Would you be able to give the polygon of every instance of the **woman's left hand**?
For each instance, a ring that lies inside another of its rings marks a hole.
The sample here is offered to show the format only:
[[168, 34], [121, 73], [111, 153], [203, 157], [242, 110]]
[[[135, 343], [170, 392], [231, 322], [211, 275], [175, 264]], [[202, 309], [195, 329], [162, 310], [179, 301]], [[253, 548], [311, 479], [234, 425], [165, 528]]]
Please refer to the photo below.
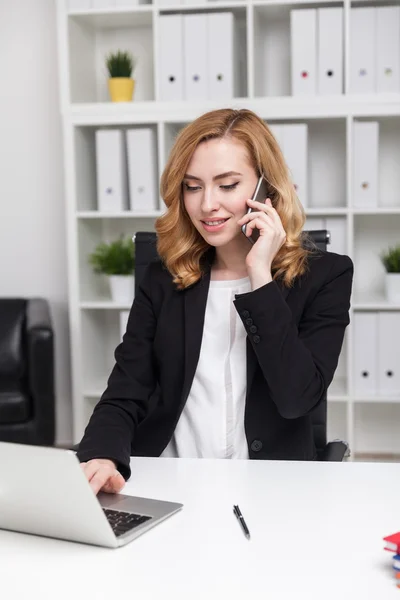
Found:
[[246, 265], [252, 285], [252, 288], [255, 289], [264, 285], [272, 280], [271, 269], [272, 263], [274, 258], [286, 240], [286, 233], [284, 229], [280, 218], [277, 212], [272, 206], [271, 200], [267, 198], [265, 203], [258, 202], [248, 199], [248, 205], [254, 210], [241, 218], [238, 222], [239, 227], [246, 224], [246, 233], [249, 237], [254, 229], [258, 229], [260, 234], [259, 237], [247, 255], [246, 260]]

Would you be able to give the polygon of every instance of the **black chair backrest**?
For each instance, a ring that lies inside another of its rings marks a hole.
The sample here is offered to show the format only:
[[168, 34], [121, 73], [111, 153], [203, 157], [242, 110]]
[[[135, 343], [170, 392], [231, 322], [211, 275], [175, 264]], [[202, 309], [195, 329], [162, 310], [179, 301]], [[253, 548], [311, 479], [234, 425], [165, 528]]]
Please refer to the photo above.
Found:
[[[155, 232], [137, 232], [135, 235], [135, 293], [137, 293], [138, 287], [146, 269], [149, 263], [158, 257], [156, 244], [157, 240]], [[327, 399], [326, 395], [312, 413], [312, 419], [314, 434], [314, 439], [317, 450], [321, 451], [325, 448], [327, 439]], [[307, 236], [319, 249], [326, 250], [327, 246], [330, 242], [330, 233], [326, 230], [311, 230], [303, 232], [306, 240]]]

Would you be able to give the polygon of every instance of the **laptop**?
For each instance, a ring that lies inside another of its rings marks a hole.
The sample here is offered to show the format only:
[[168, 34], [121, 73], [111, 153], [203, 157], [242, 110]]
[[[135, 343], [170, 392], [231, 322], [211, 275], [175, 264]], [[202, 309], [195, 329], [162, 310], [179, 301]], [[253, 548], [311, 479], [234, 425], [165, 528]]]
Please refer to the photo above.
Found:
[[118, 494], [100, 493], [96, 496], [92, 490], [73, 451], [54, 448], [0, 442], [0, 529], [4, 529], [112, 548], [123, 546], [181, 509], [183, 505], [178, 503]]

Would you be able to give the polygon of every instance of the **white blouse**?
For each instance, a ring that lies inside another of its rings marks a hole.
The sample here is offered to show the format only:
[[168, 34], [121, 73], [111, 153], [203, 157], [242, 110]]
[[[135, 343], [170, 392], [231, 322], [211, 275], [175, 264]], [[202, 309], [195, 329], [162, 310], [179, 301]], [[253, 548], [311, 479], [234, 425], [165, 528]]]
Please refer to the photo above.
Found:
[[211, 281], [207, 301], [201, 349], [197, 368], [189, 395], [171, 440], [161, 456], [165, 457], [196, 458], [248, 458], [248, 449], [244, 426], [244, 416], [246, 392], [246, 331], [233, 303], [236, 294], [249, 292], [251, 287], [249, 278], [230, 281]]

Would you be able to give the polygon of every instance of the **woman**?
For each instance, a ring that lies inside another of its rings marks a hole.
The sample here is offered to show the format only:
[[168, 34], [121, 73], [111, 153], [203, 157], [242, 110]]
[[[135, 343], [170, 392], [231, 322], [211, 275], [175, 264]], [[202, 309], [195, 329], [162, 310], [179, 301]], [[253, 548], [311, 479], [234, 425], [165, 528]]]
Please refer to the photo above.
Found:
[[[206, 113], [186, 127], [177, 138], [161, 179], [161, 193], [168, 210], [157, 222], [159, 260], [149, 266], [132, 307], [123, 341], [115, 351], [116, 362], [106, 389], [89, 422], [77, 453], [93, 491], [119, 492], [130, 475], [129, 455], [307, 460], [316, 459], [310, 413], [323, 398], [335, 372], [349, 316], [353, 266], [349, 257], [320, 251], [305, 243], [302, 233], [305, 217], [292, 185], [281, 151], [266, 124], [251, 111], [226, 109]], [[261, 173], [267, 181], [269, 193], [265, 203], [250, 201]], [[260, 236], [252, 245], [248, 239], [256, 228]]]

